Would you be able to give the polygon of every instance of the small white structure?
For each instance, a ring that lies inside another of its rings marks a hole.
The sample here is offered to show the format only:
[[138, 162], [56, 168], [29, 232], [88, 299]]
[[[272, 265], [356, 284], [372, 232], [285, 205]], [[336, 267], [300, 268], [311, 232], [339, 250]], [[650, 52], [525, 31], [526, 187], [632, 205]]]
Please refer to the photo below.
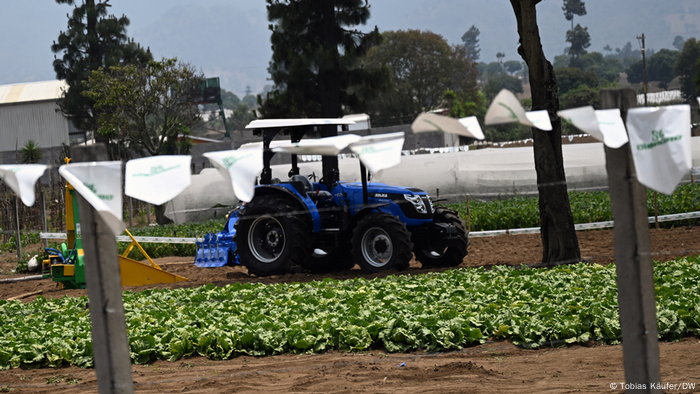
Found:
[[62, 143], [69, 144], [72, 135], [84, 137], [84, 133], [74, 127], [73, 123], [59, 111], [56, 103], [68, 86], [65, 81], [45, 81], [29, 83], [8, 85], [0, 85], [0, 151], [13, 151], [17, 148], [19, 149], [29, 140], [34, 140], [41, 148], [60, 147]]

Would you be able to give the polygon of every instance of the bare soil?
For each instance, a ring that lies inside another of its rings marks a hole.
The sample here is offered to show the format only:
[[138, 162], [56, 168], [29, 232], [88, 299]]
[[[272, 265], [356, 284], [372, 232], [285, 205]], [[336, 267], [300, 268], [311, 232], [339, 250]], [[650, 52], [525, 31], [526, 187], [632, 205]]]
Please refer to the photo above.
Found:
[[[528, 350], [519, 348], [506, 341], [496, 341], [454, 352], [389, 354], [379, 351], [352, 354], [333, 352], [317, 355], [286, 355], [270, 357], [240, 357], [224, 361], [213, 361], [198, 357], [173, 362], [159, 361], [143, 366], [132, 365], [136, 393], [196, 392], [202, 393], [257, 392], [482, 392], [553, 393], [576, 392], [621, 392], [620, 383], [625, 381], [621, 346], [611, 346], [592, 342], [588, 345]], [[316, 274], [301, 272], [262, 278], [249, 276], [245, 267], [196, 268], [189, 257], [169, 257], [155, 260], [166, 270], [187, 277], [191, 281], [157, 287], [175, 288], [199, 286], [210, 283], [221, 286], [237, 282], [305, 282], [330, 277], [338, 279], [382, 277], [391, 274], [418, 274], [440, 270], [422, 268], [415, 260], [407, 271], [365, 275], [356, 266], [352, 271], [330, 274]], [[16, 369], [0, 372], [0, 392], [6, 389], [14, 393], [97, 392], [94, 369], [66, 368]], [[462, 267], [534, 264], [540, 263], [542, 251], [540, 235], [506, 235], [487, 238], [473, 238]], [[700, 392], [700, 338], [690, 337], [678, 342], [661, 342], [662, 383], [696, 383], [695, 389], [667, 389], [663, 392]], [[672, 229], [651, 229], [651, 243], [654, 260], [666, 261], [682, 256], [700, 255], [700, 227], [681, 227]], [[590, 263], [609, 264], [614, 262], [613, 230], [578, 232], [582, 257]], [[85, 290], [59, 290], [51, 280], [0, 284], [0, 300], [40, 290], [46, 298], [87, 295]], [[0, 256], [0, 279], [24, 275], [8, 274], [16, 263], [15, 256], [6, 253]], [[124, 287], [124, 290], [138, 291], [155, 286]], [[41, 246], [35, 245], [29, 249], [38, 251]], [[27, 303], [37, 296], [23, 298]]]

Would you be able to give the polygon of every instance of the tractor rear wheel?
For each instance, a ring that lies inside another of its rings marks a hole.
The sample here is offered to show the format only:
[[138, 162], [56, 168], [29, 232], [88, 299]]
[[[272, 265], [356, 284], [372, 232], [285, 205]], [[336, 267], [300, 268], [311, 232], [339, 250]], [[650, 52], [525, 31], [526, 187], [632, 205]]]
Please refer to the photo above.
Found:
[[352, 244], [352, 254], [355, 262], [366, 272], [374, 273], [392, 269], [403, 270], [407, 269], [412, 257], [412, 247], [411, 236], [404, 223], [394, 216], [379, 212], [374, 212], [368, 214], [359, 221], [353, 233]]
[[244, 206], [240, 212], [239, 218], [235, 225], [236, 232], [233, 239], [236, 243], [236, 252], [240, 257], [241, 263], [247, 267], [250, 273], [259, 276], [264, 276], [276, 274], [285, 274], [292, 264], [298, 264], [310, 256], [310, 228], [308, 224], [289, 200], [278, 196], [268, 195], [255, 198]]
[[417, 259], [423, 266], [444, 267], [454, 267], [460, 265], [465, 257], [468, 253], [467, 249], [469, 244], [468, 235], [468, 231], [463, 222], [456, 211], [443, 207], [436, 207], [432, 220], [436, 223], [444, 223], [449, 224], [457, 228], [458, 232], [458, 240], [449, 246], [443, 244], [439, 242], [435, 244], [417, 244], [413, 251]]

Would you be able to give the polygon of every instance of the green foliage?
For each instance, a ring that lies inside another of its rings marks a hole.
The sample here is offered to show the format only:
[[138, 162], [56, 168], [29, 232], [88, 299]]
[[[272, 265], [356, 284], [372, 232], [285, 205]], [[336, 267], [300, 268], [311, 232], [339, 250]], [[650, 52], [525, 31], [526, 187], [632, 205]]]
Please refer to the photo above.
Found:
[[479, 60], [480, 56], [479, 39], [480, 32], [478, 28], [473, 24], [470, 29], [466, 32], [464, 34], [461, 39], [466, 50], [466, 57], [470, 59], [475, 62]]
[[554, 56], [553, 67], [555, 70], [563, 68], [569, 67], [571, 59], [569, 55], [565, 54]]
[[[536, 227], [540, 227], [540, 219], [538, 198], [517, 197], [507, 198], [508, 199], [489, 201], [470, 201], [470, 223], [473, 231], [482, 231]], [[569, 191], [569, 197], [574, 223], [579, 224], [613, 220], [609, 192], [579, 192]], [[700, 184], [685, 184], [679, 186], [671, 196], [657, 194], [657, 202], [659, 215], [700, 211]], [[649, 216], [654, 216], [653, 191], [647, 190], [647, 207]], [[450, 204], [450, 208], [457, 210], [466, 222], [466, 203]], [[686, 225], [700, 223], [698, 220], [685, 220], [680, 223]], [[669, 227], [679, 224], [672, 222], [662, 222], [660, 226]]]
[[381, 68], [365, 68], [360, 66], [360, 62], [369, 49], [381, 42], [381, 36], [377, 28], [366, 34], [350, 27], [365, 25], [370, 16], [370, 6], [361, 0], [336, 0], [320, 2], [312, 0], [266, 0], [267, 8], [273, 55], [268, 69], [275, 86], [265, 97], [258, 96], [258, 102], [262, 105], [260, 111], [265, 118], [314, 117], [341, 117], [343, 107], [351, 111], [363, 111], [370, 100], [382, 91], [387, 77], [386, 69]]
[[597, 109], [601, 109], [600, 96], [600, 91], [599, 87], [590, 87], [586, 85], [581, 85], [576, 88], [567, 92], [567, 93], [560, 96], [561, 108], [564, 109], [575, 108], [590, 105]]
[[519, 71], [523, 70], [523, 67], [521, 62], [516, 60], [508, 60], [510, 61], [506, 61], [503, 65], [504, 69], [512, 76], [513, 75]]
[[557, 79], [557, 83], [559, 88], [559, 96], [563, 95], [572, 90], [582, 85], [585, 85], [590, 87], [594, 87], [598, 86], [599, 82], [598, 78], [593, 71], [585, 71], [578, 68], [567, 67], [555, 69], [555, 75]]
[[493, 100], [498, 93], [503, 89], [507, 89], [514, 93], [523, 93], [523, 89], [522, 80], [516, 77], [510, 76], [504, 74], [491, 77], [485, 85], [482, 90], [486, 96], [489, 101]]
[[[24, 247], [40, 242], [39, 232], [21, 232], [20, 241], [21, 246]], [[8, 241], [3, 244], [0, 244], [0, 252], [9, 252], [16, 251], [16, 238], [14, 234], [10, 236]]]
[[400, 31], [387, 31], [382, 33], [382, 43], [368, 52], [364, 65], [371, 68], [386, 67], [390, 74], [388, 90], [375, 98], [369, 112], [372, 118], [372, 124], [378, 126], [410, 123], [421, 112], [444, 106], [443, 93], [450, 88], [463, 102], [475, 102], [478, 89], [476, 81], [477, 73], [476, 64], [468, 58], [467, 51], [463, 45], [450, 46], [442, 36], [428, 31], [410, 30]]
[[570, 45], [568, 50], [568, 54], [574, 58], [583, 55], [587, 53], [586, 49], [590, 46], [590, 35], [588, 31], [587, 27], [582, 27], [579, 23], [571, 30], [567, 31], [566, 36], [566, 40]]
[[196, 124], [201, 121], [196, 103], [199, 88], [203, 75], [197, 72], [193, 66], [179, 62], [174, 58], [148, 62], [145, 66], [129, 64], [125, 65], [113, 66], [106, 70], [102, 68], [92, 72], [83, 94], [95, 102], [95, 107], [99, 112], [98, 122], [99, 126], [98, 131], [101, 135], [141, 147], [151, 155], [168, 154], [183, 154], [187, 147], [177, 143], [178, 135], [183, 134], [187, 135]]
[[585, 6], [585, 2], [581, 0], [564, 0], [562, 10], [564, 11], [565, 19], [568, 21], [573, 21], [574, 15], [583, 16], [587, 14]]
[[[677, 63], [679, 59], [679, 52], [666, 49], [662, 49], [654, 54], [647, 60], [647, 81], [650, 82], [654, 81], [659, 82], [659, 86], [663, 88], [667, 88], [669, 83], [675, 78], [674, 67]], [[626, 71], [629, 83], [638, 83], [643, 82], [643, 61], [638, 61], [629, 66]]]
[[694, 101], [697, 96], [700, 96], [700, 87], [696, 80], [700, 74], [700, 65], [698, 61], [700, 58], [700, 42], [694, 38], [690, 38], [685, 41], [674, 67], [674, 74], [679, 77], [680, 85], [680, 89], [684, 99]]
[[94, 107], [94, 101], [82, 94], [84, 90], [83, 82], [89, 78], [91, 72], [101, 67], [108, 68], [114, 65], [131, 63], [144, 64], [153, 58], [150, 51], [142, 48], [125, 34], [130, 22], [124, 14], [119, 18], [108, 14], [109, 0], [100, 1], [90, 0], [79, 2], [72, 0], [55, 0], [60, 4], [75, 5], [72, 15], [68, 16], [68, 30], [60, 32], [58, 39], [51, 47], [52, 52], [60, 55], [52, 62], [58, 80], [65, 80], [70, 88], [58, 102], [59, 107], [64, 114], [68, 115], [78, 129], [92, 131], [97, 129], [97, 112]]
[[[289, 353], [321, 353], [334, 350], [361, 351], [380, 349], [390, 352], [424, 351], [429, 352], [458, 349], [482, 343], [491, 338], [506, 339], [526, 348], [597, 341], [613, 344], [621, 340], [615, 266], [577, 264], [544, 270], [524, 268], [463, 269], [413, 276], [392, 276], [370, 280], [360, 278], [341, 281], [328, 279], [306, 283], [254, 284], [233, 284], [222, 287], [211, 285], [173, 290], [149, 289], [138, 293], [124, 292], [124, 305], [132, 360], [138, 364], [160, 359], [175, 360], [193, 355], [200, 355], [214, 360], [227, 359], [242, 355], [262, 356]], [[93, 365], [88, 297], [51, 299], [40, 296], [31, 303], [0, 301], [0, 369], [47, 366], [58, 367], [69, 364], [87, 368]], [[654, 263], [659, 338], [673, 340], [700, 333], [700, 285], [696, 279], [700, 273], [700, 258], [682, 258], [665, 263]]]
[[575, 67], [582, 70], [591, 71], [602, 81], [613, 83], [619, 82], [620, 73], [624, 71], [624, 67], [619, 59], [612, 57], [604, 57], [600, 52], [592, 52], [580, 56], [571, 60], [570, 67]]
[[39, 144], [32, 140], [28, 140], [24, 145], [21, 150], [21, 162], [24, 164], [38, 163], [42, 157]]

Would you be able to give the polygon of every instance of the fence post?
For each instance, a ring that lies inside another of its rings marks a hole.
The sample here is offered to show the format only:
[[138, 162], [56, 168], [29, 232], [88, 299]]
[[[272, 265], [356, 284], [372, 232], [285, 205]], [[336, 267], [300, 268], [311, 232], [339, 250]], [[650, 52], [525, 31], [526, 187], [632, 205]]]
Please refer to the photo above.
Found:
[[129, 220], [129, 226], [130, 228], [133, 227], [133, 207], [132, 198], [130, 197], [128, 197], [128, 202]]
[[[618, 291], [618, 299], [623, 348], [623, 357], [626, 382], [635, 386], [642, 385], [646, 387], [637, 392], [661, 392], [652, 389], [651, 383], [660, 383], [660, 373], [657, 320], [655, 302], [653, 268], [650, 250], [650, 240], [646, 201], [646, 190], [637, 180], [629, 142], [618, 149], [605, 148], [606, 164], [614, 224], [614, 236]], [[623, 120], [627, 115], [627, 110], [636, 106], [636, 94], [633, 89], [601, 89], [601, 101], [603, 109], [620, 108]]]
[[14, 197], [14, 205], [15, 227], [15, 237], [17, 252], [17, 256], [18, 260], [22, 258], [21, 243], [20, 218], [19, 220], [19, 198], [16, 194]]
[[151, 204], [149, 203], [147, 203], [146, 206], [147, 211], [146, 212], [147, 224], [149, 227], [151, 223], [150, 216], [151, 208]]
[[[47, 223], [46, 207], [45, 198], [45, 191], [40, 189], [39, 197], [41, 201], [41, 213], [42, 227], [42, 231], [46, 233], [48, 228]], [[46, 248], [48, 247], [48, 239], [44, 239], [42, 240], [43, 244], [43, 247]]]
[[[90, 308], [94, 361], [99, 393], [133, 393], [133, 384], [131, 372], [131, 363], [122, 294], [119, 262], [117, 252], [116, 238], [99, 214], [83, 197], [76, 193], [81, 222], [82, 234], [76, 231], [76, 237], [82, 237], [84, 250], [85, 271]], [[92, 146], [81, 146], [72, 148], [74, 162], [87, 162], [107, 160], [107, 152], [103, 143]]]

